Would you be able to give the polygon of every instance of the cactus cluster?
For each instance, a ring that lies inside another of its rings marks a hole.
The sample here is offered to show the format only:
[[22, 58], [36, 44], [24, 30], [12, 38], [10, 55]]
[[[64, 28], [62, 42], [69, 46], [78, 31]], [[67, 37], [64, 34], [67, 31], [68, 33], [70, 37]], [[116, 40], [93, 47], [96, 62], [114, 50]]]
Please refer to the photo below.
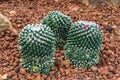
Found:
[[22, 63], [23, 66], [29, 71], [38, 72], [42, 73], [47, 74], [49, 73], [50, 69], [54, 64], [54, 52], [56, 48], [64, 49], [65, 53], [65, 57], [69, 59], [74, 66], [86, 68], [98, 63], [99, 59], [99, 55], [102, 42], [102, 35], [101, 30], [99, 25], [93, 22], [83, 21], [78, 21], [73, 24], [72, 25], [72, 20], [67, 16], [57, 11], [52, 11], [44, 18], [40, 24], [34, 24], [25, 26], [22, 30], [19, 35], [18, 43], [18, 47], [20, 51], [21, 55], [20, 59]]
[[22, 64], [27, 70], [35, 72], [48, 73], [50, 69], [50, 68], [54, 63], [54, 58], [55, 44], [55, 40], [53, 31], [47, 26], [46, 25], [38, 24], [31, 24], [33, 25], [28, 25], [24, 27], [20, 33], [19, 38], [19, 49], [21, 53], [21, 60]]
[[51, 29], [51, 31], [52, 29], [55, 35], [56, 41], [56, 47], [63, 49], [64, 44], [65, 45], [68, 33], [69, 30], [72, 24], [72, 22], [70, 18], [71, 17], [69, 17], [65, 15], [60, 12], [56, 11], [54, 11], [50, 12], [42, 21], [42, 24], [44, 24], [50, 27]]
[[100, 26], [93, 22], [83, 21], [78, 21], [76, 22], [74, 23], [76, 24], [73, 24], [68, 34], [67, 43], [64, 48], [65, 49], [66, 57], [70, 59], [73, 65], [80, 67], [82, 67], [86, 68], [91, 66], [97, 63], [98, 63], [99, 59], [99, 55], [102, 42], [102, 36], [100, 28]]

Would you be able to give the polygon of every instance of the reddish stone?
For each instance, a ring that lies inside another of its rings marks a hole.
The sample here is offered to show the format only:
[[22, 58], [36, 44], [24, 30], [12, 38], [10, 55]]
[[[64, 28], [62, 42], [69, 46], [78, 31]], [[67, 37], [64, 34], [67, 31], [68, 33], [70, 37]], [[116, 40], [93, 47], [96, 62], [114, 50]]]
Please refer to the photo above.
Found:
[[2, 66], [8, 66], [10, 64], [7, 62], [5, 63], [3, 63]]
[[120, 76], [119, 78], [116, 79], [119, 80], [120, 80]]
[[74, 68], [76, 69], [71, 69], [71, 73], [74, 74], [78, 72], [78, 68]]
[[38, 76], [34, 79], [37, 80], [41, 80], [41, 76], [40, 75], [36, 75]]
[[70, 74], [70, 69], [65, 69], [65, 74], [68, 75]]
[[106, 67], [102, 67], [98, 69], [98, 71], [101, 75], [105, 75], [108, 74], [108, 68]]
[[12, 71], [8, 72], [8, 77], [11, 78], [15, 75], [15, 71]]
[[59, 68], [60, 73], [64, 73], [64, 72], [63, 68]]
[[72, 6], [68, 8], [72, 11], [78, 11], [79, 7], [80, 6]]
[[92, 66], [91, 68], [93, 71], [97, 71], [98, 69], [96, 66]]
[[26, 70], [24, 68], [20, 68], [20, 73], [22, 74], [26, 74]]
[[64, 66], [68, 68], [70, 65], [70, 60], [64, 60], [62, 61], [61, 62], [61, 66]]

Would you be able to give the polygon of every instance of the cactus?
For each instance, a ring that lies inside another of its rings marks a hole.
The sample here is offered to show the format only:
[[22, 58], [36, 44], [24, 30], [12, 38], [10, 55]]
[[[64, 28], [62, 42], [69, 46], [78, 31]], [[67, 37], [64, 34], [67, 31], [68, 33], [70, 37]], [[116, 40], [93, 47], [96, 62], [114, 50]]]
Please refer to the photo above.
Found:
[[55, 39], [54, 35], [55, 36], [53, 32], [48, 26], [40, 24], [31, 24], [33, 25], [28, 25], [23, 28], [19, 35], [18, 47], [20, 51], [21, 55], [21, 59], [20, 59], [22, 63], [23, 67], [25, 67], [28, 71], [39, 72], [44, 74], [48, 74], [50, 70], [50, 68], [54, 63], [54, 54], [56, 42], [55, 44]]
[[68, 34], [67, 43], [64, 48], [65, 50], [66, 59], [67, 58], [69, 58], [72, 64], [75, 66], [83, 68], [87, 68], [93, 65], [98, 63], [99, 59], [99, 55], [102, 42], [102, 35], [101, 30], [99, 25], [93, 22], [83, 21], [78, 21], [76, 22], [74, 23], [76, 24], [73, 24]]
[[51, 31], [52, 29], [54, 33], [56, 38], [56, 47], [61, 48], [62, 49], [66, 42], [67, 37], [69, 29], [70, 29], [72, 22], [70, 18], [70, 17], [67, 16], [57, 11], [52, 11], [42, 20], [42, 24], [44, 24], [50, 27], [51, 29]]

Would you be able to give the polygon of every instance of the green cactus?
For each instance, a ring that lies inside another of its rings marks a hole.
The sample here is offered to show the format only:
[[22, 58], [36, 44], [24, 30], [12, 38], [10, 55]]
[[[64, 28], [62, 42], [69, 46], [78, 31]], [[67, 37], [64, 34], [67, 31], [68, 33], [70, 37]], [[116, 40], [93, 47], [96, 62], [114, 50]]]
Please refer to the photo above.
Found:
[[99, 59], [99, 55], [102, 42], [102, 35], [101, 30], [99, 25], [93, 22], [82, 21], [78, 21], [76, 22], [74, 23], [76, 24], [73, 24], [68, 34], [67, 43], [64, 48], [65, 50], [66, 58], [69, 58], [70, 59], [72, 64], [75, 66], [85, 68], [87, 68], [97, 63], [98, 63]]
[[52, 11], [42, 20], [42, 24], [44, 24], [50, 27], [51, 29], [51, 31], [52, 29], [54, 33], [56, 38], [56, 47], [58, 47], [62, 49], [66, 42], [67, 37], [69, 29], [70, 29], [72, 22], [70, 18], [70, 17], [67, 16], [57, 11]]
[[39, 72], [46, 74], [48, 74], [50, 70], [50, 68], [54, 63], [54, 54], [56, 42], [55, 43], [55, 39], [54, 35], [55, 36], [53, 32], [48, 26], [40, 24], [31, 24], [33, 25], [28, 25], [23, 28], [19, 35], [18, 47], [20, 51], [21, 55], [21, 59], [20, 59], [22, 63], [23, 67], [25, 67], [28, 71]]

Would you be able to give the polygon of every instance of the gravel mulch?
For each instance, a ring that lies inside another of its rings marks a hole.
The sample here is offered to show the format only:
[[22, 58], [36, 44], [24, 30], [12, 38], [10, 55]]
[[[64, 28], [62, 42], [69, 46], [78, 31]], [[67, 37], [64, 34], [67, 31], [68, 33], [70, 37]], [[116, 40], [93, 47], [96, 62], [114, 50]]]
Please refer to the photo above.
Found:
[[0, 32], [0, 80], [51, 80], [120, 80], [120, 6], [115, 7], [111, 5], [107, 4], [105, 4], [95, 7], [97, 8], [91, 7], [91, 8], [81, 4], [75, 0], [0, 0], [0, 12], [9, 18], [12, 23], [13, 27], [18, 31], [19, 34], [20, 31], [25, 25], [35, 23], [40, 23], [40, 22], [47, 13], [52, 10], [58, 10], [71, 17], [73, 21], [74, 22], [78, 20], [83, 20], [94, 21], [99, 24], [100, 24], [102, 29], [103, 35], [103, 43], [100, 55], [100, 60], [98, 64], [91, 67], [92, 68], [86, 69], [78, 69], [78, 68], [71, 65], [69, 60], [65, 60], [64, 57], [64, 51], [62, 50], [56, 50], [55, 57], [56, 57], [55, 61], [55, 65], [51, 69], [50, 74], [46, 75], [41, 74], [37, 73], [28, 72], [22, 67], [19, 58], [20, 60], [20, 54], [18, 50], [18, 34], [15, 34], [12, 32], [8, 30], [5, 32]]

